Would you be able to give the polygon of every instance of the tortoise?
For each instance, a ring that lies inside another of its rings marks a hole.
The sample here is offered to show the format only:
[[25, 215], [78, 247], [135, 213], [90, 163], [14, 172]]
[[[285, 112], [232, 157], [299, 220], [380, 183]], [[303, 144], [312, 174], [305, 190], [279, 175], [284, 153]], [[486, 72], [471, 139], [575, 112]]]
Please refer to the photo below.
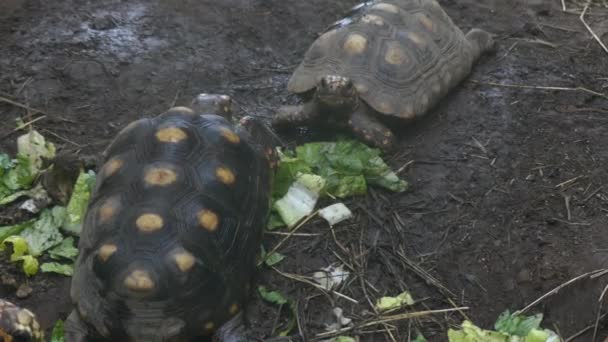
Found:
[[247, 338], [242, 311], [246, 306], [256, 268], [256, 256], [260, 249], [262, 234], [269, 216], [273, 173], [270, 160], [274, 142], [266, 125], [250, 117], [243, 118], [237, 125], [230, 122], [230, 96], [215, 94], [204, 94], [197, 97], [189, 107], [175, 107], [156, 117], [137, 120], [125, 127], [114, 139], [103, 154], [103, 162], [88, 205], [78, 246], [79, 250], [71, 285], [71, 298], [75, 306], [65, 323], [66, 341], [190, 341], [204, 336], [233, 341]]
[[0, 341], [9, 342], [40, 342], [44, 340], [44, 333], [34, 313], [25, 308], [20, 307], [8, 300], [0, 299]]
[[394, 146], [395, 138], [389, 126], [409, 121], [423, 115], [469, 74], [473, 65], [483, 53], [493, 50], [494, 42], [491, 34], [475, 27], [465, 35], [455, 24], [435, 0], [380, 0], [366, 2], [353, 7], [345, 18], [329, 26], [312, 44], [289, 80], [287, 87], [289, 92], [302, 95], [305, 99], [304, 104], [283, 106], [277, 109], [272, 124], [276, 128], [281, 128], [311, 124], [332, 124], [348, 129], [358, 138], [373, 146], [389, 151]]

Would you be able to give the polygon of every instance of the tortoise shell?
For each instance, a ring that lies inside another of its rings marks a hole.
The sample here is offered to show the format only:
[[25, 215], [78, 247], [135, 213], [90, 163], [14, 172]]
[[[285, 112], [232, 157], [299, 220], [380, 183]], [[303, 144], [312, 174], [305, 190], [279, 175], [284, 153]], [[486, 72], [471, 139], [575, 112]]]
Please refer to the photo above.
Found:
[[244, 132], [237, 130], [224, 118], [214, 115], [194, 115], [189, 108], [177, 107], [157, 117], [135, 121], [122, 130], [107, 149], [87, 211], [79, 243], [80, 252], [73, 277], [71, 295], [79, 315], [93, 333], [110, 340], [181, 340], [209, 334], [239, 312], [245, 304], [270, 206], [271, 174], [269, 162], [263, 150]]
[[290, 79], [288, 85], [288, 90], [293, 93], [304, 93], [314, 88], [323, 76], [334, 75], [349, 77], [354, 83], [362, 99], [380, 113], [403, 118], [410, 118], [422, 114], [469, 74], [475, 57], [469, 41], [435, 0], [384, 0], [360, 4], [350, 12], [352, 16], [335, 23], [313, 43]]
[[30, 310], [20, 307], [6, 300], [0, 299], [0, 341], [10, 342], [11, 341], [31, 341], [40, 342], [44, 340], [44, 333], [41, 329], [36, 317]]

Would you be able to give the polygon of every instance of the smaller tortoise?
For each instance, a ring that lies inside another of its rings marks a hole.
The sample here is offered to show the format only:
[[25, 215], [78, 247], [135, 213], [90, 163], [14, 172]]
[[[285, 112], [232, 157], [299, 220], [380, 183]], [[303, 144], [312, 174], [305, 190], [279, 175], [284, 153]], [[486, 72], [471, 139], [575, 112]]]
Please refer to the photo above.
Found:
[[473, 64], [485, 52], [493, 49], [494, 43], [491, 34], [479, 29], [473, 29], [465, 35], [454, 23], [435, 0], [380, 0], [362, 3], [351, 10], [346, 18], [331, 25], [311, 46], [288, 82], [288, 91], [302, 95], [308, 100], [302, 105], [279, 107], [273, 119], [273, 126], [277, 128], [315, 123], [338, 125], [351, 130], [355, 136], [372, 145], [389, 151], [393, 147], [395, 139], [389, 125], [422, 116], [470, 73]]
[[40, 342], [44, 340], [44, 333], [41, 329], [40, 325], [37, 320], [35, 315], [29, 310], [18, 306], [6, 300], [0, 299], [0, 341], [7, 342]]
[[72, 279], [71, 296], [75, 307], [65, 324], [66, 342], [103, 341], [190, 341], [196, 338], [213, 335], [221, 341], [242, 341], [246, 332], [242, 324], [242, 311], [247, 303], [256, 267], [256, 256], [260, 249], [262, 234], [268, 218], [271, 196], [273, 139], [265, 125], [249, 117], [234, 125], [226, 118], [230, 117], [230, 98], [224, 95], [202, 94], [194, 100], [190, 108], [176, 107], [156, 117], [133, 122], [118, 134], [104, 154], [104, 164], [99, 173], [86, 214], [79, 243], [79, 254]]

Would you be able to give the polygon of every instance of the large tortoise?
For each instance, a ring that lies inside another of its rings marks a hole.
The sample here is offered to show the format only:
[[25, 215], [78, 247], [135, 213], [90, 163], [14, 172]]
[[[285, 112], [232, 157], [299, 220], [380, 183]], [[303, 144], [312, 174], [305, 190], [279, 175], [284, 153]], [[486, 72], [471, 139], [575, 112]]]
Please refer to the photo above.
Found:
[[465, 35], [454, 23], [435, 0], [381, 0], [366, 2], [354, 7], [346, 18], [331, 25], [311, 46], [289, 80], [288, 87], [289, 92], [305, 95], [313, 95], [301, 106], [284, 106], [278, 109], [272, 123], [276, 128], [315, 123], [333, 124], [349, 128], [357, 137], [372, 145], [388, 150], [393, 146], [395, 138], [392, 131], [387, 126], [398, 120], [409, 120], [423, 115], [447, 93], [468, 75], [474, 62], [485, 52], [493, 49], [494, 43], [490, 34], [480, 29], [473, 29]]
[[272, 172], [269, 154], [273, 143], [263, 125], [251, 118], [244, 119], [235, 127], [226, 118], [230, 113], [230, 98], [223, 95], [201, 95], [193, 104], [192, 108], [176, 107], [154, 118], [135, 121], [122, 130], [104, 153], [104, 164], [99, 173], [87, 211], [79, 243], [79, 252], [72, 281], [71, 297], [76, 307], [65, 322], [66, 341], [188, 341], [201, 336], [216, 334], [217, 339], [234, 341], [242, 338], [225, 331], [225, 326], [243, 333], [240, 313], [246, 305], [260, 247], [263, 230], [266, 225], [270, 206]]

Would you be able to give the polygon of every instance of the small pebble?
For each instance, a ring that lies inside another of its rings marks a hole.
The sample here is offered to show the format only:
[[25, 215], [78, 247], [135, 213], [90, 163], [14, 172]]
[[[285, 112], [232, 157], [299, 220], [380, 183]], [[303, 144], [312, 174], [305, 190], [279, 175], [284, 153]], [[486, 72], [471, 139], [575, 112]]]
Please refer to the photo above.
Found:
[[29, 285], [25, 284], [21, 284], [17, 290], [16, 295], [18, 298], [23, 299], [29, 297], [33, 290]]
[[17, 282], [15, 278], [11, 275], [5, 274], [1, 276], [0, 281], [3, 284], [1, 285], [10, 286], [16, 288], [17, 286]]

